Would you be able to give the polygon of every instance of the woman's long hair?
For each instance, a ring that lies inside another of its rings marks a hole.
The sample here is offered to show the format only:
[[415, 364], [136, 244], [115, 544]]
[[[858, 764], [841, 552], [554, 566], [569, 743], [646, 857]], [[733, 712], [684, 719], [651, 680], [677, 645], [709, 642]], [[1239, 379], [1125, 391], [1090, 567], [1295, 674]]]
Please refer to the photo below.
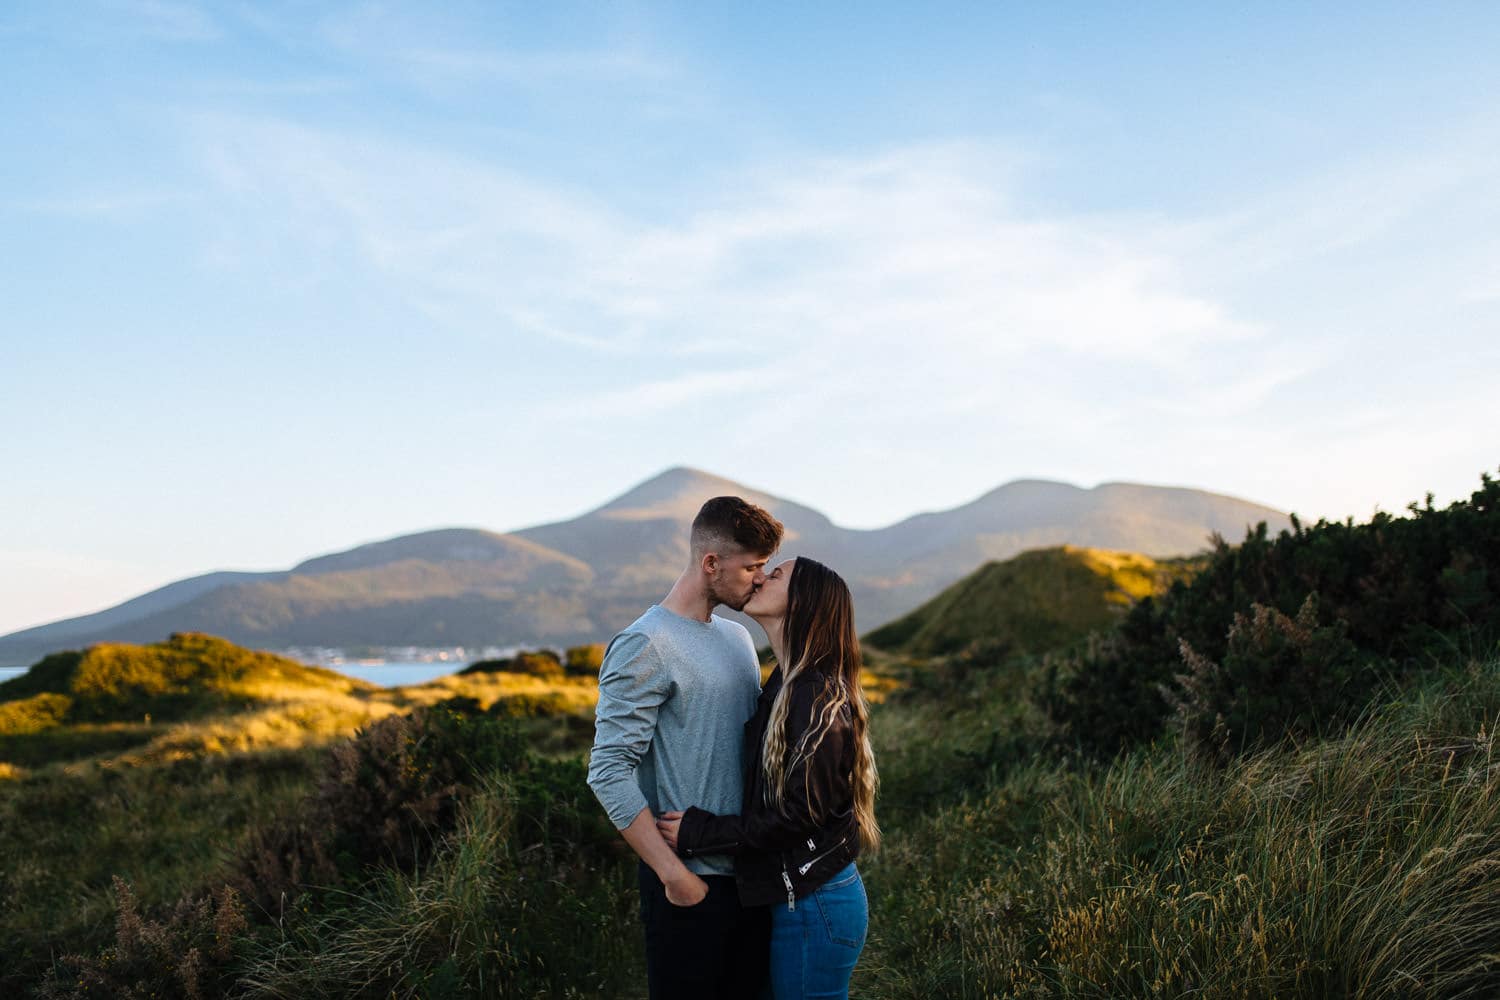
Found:
[[[831, 569], [804, 556], [795, 559], [788, 584], [788, 601], [783, 623], [783, 683], [773, 702], [762, 753], [765, 802], [778, 810], [784, 801], [786, 776], [798, 761], [811, 757], [841, 716], [847, 719], [855, 752], [851, 781], [854, 812], [862, 848], [869, 853], [879, 848], [880, 832], [873, 809], [879, 779], [867, 730], [868, 706], [860, 684], [862, 659], [854, 622], [852, 597], [846, 583]], [[792, 682], [804, 676], [822, 678], [822, 687], [814, 702], [812, 722], [795, 747], [787, 747], [787, 716]], [[822, 821], [819, 804], [811, 801], [810, 787], [802, 788], [817, 820]]]

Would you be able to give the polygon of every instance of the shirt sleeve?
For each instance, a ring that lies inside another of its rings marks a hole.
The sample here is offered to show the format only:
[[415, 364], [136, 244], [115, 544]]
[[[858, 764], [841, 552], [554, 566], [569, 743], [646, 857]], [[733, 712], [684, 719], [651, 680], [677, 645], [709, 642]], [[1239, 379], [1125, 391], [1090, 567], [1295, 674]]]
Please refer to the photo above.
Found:
[[599, 673], [599, 697], [596, 709], [596, 732], [588, 770], [588, 783], [617, 829], [625, 829], [648, 804], [634, 775], [640, 760], [651, 746], [660, 707], [670, 693], [671, 683], [645, 635], [626, 631], [616, 636], [608, 647]]

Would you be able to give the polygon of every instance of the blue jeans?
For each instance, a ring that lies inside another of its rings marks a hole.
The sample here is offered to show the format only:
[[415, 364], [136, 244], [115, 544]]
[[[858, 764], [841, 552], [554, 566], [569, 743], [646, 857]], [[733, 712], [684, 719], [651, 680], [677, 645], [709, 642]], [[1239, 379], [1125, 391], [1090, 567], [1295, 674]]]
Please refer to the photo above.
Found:
[[789, 909], [784, 903], [771, 906], [770, 980], [775, 1000], [802, 1000], [806, 998], [847, 998], [851, 974], [865, 942], [868, 920], [868, 905], [865, 890], [855, 864], [851, 863]]

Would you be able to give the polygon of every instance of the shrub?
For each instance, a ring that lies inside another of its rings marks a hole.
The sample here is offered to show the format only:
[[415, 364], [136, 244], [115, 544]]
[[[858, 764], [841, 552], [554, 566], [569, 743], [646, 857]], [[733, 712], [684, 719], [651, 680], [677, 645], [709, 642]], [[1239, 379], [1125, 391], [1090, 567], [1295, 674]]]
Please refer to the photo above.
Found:
[[32, 734], [61, 725], [67, 717], [72, 704], [72, 699], [60, 693], [45, 692], [30, 696], [0, 703], [0, 736]]
[[[1484, 474], [1480, 490], [1444, 509], [1411, 504], [1404, 519], [1378, 512], [1367, 524], [1321, 521], [1308, 529], [1293, 517], [1293, 527], [1271, 539], [1263, 522], [1236, 547], [1218, 539], [1205, 567], [1190, 583], [1176, 582], [1167, 593], [1134, 606], [1113, 636], [1054, 666], [1039, 701], [1071, 743], [1098, 756], [1160, 736], [1172, 707], [1163, 696], [1180, 672], [1183, 642], [1194, 656], [1226, 666], [1237, 615], [1254, 617], [1256, 605], [1292, 619], [1311, 594], [1316, 594], [1322, 620], [1343, 624], [1344, 635], [1371, 670], [1399, 680], [1413, 677], [1460, 650], [1488, 650], [1500, 637], [1500, 482]], [[1360, 694], [1373, 689], [1373, 676], [1356, 676], [1346, 705], [1329, 715], [1330, 702], [1320, 703], [1303, 723], [1314, 728], [1335, 725], [1362, 705]], [[1311, 681], [1320, 691], [1339, 682]]]
[[549, 679], [564, 677], [566, 672], [561, 659], [554, 651], [545, 649], [534, 652], [519, 652], [513, 657], [507, 659], [487, 660], [477, 661], [458, 673], [465, 674], [491, 672], [503, 672], [520, 674]]
[[94, 956], [66, 955], [37, 989], [37, 995], [48, 1000], [69, 1000], [98, 997], [157, 998], [164, 1000], [211, 1000], [225, 995], [231, 984], [235, 948], [247, 926], [242, 905], [232, 889], [181, 901], [161, 922], [144, 918], [129, 885], [116, 875], [113, 880], [117, 908], [115, 942]]
[[1309, 595], [1294, 620], [1272, 608], [1253, 603], [1250, 614], [1236, 614], [1228, 636], [1228, 646], [1222, 666], [1197, 653], [1184, 639], [1181, 652], [1187, 671], [1176, 675], [1173, 684], [1161, 686], [1162, 697], [1171, 707], [1186, 745], [1195, 752], [1223, 760], [1246, 749], [1263, 746], [1286, 736], [1312, 736], [1321, 725], [1337, 727], [1366, 704], [1378, 675], [1373, 669], [1359, 669], [1359, 654], [1347, 638], [1344, 623], [1319, 627], [1316, 595]]
[[567, 650], [565, 656], [566, 671], [573, 675], [597, 676], [602, 666], [606, 646], [601, 642], [587, 645], [572, 647]]

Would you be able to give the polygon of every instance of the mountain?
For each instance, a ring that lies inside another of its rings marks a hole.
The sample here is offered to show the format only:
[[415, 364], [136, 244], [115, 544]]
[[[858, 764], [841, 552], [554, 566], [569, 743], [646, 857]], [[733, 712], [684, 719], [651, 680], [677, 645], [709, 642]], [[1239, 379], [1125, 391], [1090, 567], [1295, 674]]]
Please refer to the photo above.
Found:
[[864, 641], [885, 651], [922, 655], [949, 654], [978, 641], [1002, 642], [1012, 653], [1038, 652], [1063, 647], [1091, 633], [1115, 625], [1126, 610], [1142, 598], [1163, 593], [1174, 580], [1191, 577], [1195, 559], [1156, 560], [1140, 554], [1070, 546], [1030, 550], [1008, 560], [989, 562], [911, 612], [867, 634]]
[[565, 645], [604, 640], [661, 597], [687, 561], [687, 526], [704, 499], [734, 493], [766, 506], [788, 527], [781, 557], [806, 554], [834, 566], [850, 583], [862, 629], [880, 626], [908, 612], [989, 560], [1007, 559], [1026, 549], [1070, 544], [1168, 557], [1202, 550], [1213, 533], [1237, 540], [1248, 527], [1265, 520], [1273, 532], [1289, 524], [1285, 514], [1246, 501], [1196, 490], [1110, 482], [1091, 489], [1042, 480], [1013, 481], [953, 510], [920, 514], [884, 528], [860, 531], [840, 527], [812, 508], [694, 469], [673, 467], [579, 517], [504, 534], [466, 527], [406, 535], [307, 560], [284, 572], [213, 573], [174, 583], [105, 611], [0, 636], [0, 661], [20, 662], [63, 648], [108, 641], [144, 643], [174, 632], [205, 632], [256, 648], [307, 646]]

